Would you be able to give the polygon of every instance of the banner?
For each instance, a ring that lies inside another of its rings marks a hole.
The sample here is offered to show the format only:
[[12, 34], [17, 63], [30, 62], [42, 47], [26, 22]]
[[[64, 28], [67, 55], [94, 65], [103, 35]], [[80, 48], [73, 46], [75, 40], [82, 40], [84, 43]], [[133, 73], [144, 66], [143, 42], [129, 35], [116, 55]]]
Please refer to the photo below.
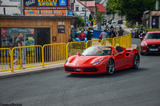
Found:
[[45, 7], [50, 6], [57, 6], [57, 0], [38, 0], [38, 6], [47, 6]]
[[64, 9], [68, 8], [67, 5], [68, 7], [69, 0], [23, 0], [24, 8], [25, 9], [35, 9], [43, 7], [42, 9], [46, 9], [47, 8], [48, 9], [50, 7], [67, 7]]
[[59, 6], [67, 6], [67, 0], [59, 0]]
[[67, 14], [66, 15], [67, 10], [24, 10], [26, 16], [66, 16]]

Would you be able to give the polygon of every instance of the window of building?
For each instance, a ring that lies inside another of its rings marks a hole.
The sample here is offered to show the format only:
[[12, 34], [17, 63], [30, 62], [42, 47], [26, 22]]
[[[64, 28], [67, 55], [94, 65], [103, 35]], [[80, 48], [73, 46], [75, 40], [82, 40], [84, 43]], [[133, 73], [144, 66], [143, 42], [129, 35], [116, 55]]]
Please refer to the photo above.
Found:
[[82, 11], [85, 11], [87, 9], [84, 7], [83, 6]]
[[79, 11], [79, 7], [76, 7], [76, 11]]

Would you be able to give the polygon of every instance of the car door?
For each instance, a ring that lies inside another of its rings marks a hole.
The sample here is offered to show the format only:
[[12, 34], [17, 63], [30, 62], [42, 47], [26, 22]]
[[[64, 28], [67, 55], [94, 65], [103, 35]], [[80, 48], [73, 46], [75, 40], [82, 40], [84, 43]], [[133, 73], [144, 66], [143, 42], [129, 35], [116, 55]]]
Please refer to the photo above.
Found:
[[120, 52], [118, 52], [115, 56], [115, 63], [117, 67], [117, 68], [121, 68], [126, 65], [126, 59], [125, 55], [126, 57], [126, 52], [124, 51]]

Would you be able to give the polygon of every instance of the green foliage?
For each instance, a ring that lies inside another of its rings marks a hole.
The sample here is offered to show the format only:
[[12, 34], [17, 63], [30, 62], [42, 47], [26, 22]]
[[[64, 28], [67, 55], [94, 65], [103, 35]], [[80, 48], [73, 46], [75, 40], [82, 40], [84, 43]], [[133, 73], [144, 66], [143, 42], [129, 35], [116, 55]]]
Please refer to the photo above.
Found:
[[119, 10], [121, 14], [122, 14], [126, 15], [126, 19], [129, 21], [132, 21], [133, 23], [137, 21], [140, 22], [141, 22], [141, 17], [143, 16], [143, 12], [147, 10], [153, 10], [155, 8], [155, 4], [156, 0], [108, 0], [107, 9], [110, 11], [114, 11]]
[[83, 27], [85, 22], [84, 23], [84, 19], [81, 17], [79, 15], [76, 21], [77, 28], [78, 27]]
[[90, 13], [89, 17], [89, 21], [92, 21], [93, 19], [92, 15]]
[[104, 14], [103, 16], [104, 12], [97, 12], [97, 21], [101, 23], [104, 17]]

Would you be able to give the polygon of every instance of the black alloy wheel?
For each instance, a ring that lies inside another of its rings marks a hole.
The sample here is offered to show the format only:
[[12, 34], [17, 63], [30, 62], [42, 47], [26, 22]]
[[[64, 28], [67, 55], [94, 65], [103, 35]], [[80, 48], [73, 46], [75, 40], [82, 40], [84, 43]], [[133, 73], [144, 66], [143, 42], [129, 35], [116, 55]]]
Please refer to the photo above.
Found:
[[133, 67], [134, 69], [138, 69], [140, 64], [140, 56], [139, 55], [135, 55], [134, 58], [133, 63]]
[[113, 60], [111, 58], [108, 62], [107, 67], [107, 74], [111, 75], [114, 74], [115, 70], [115, 65]]

